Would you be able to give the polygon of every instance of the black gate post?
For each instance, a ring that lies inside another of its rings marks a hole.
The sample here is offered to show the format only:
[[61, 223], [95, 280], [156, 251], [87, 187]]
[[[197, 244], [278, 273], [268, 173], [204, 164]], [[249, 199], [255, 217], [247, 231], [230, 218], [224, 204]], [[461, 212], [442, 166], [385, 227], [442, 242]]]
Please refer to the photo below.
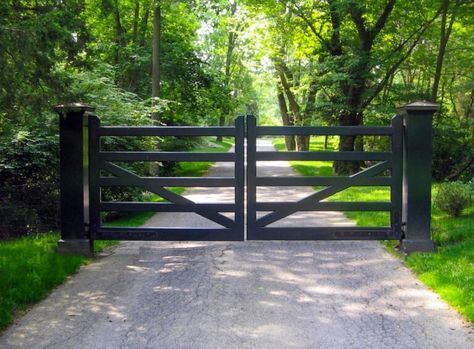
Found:
[[60, 116], [59, 130], [60, 136], [60, 187], [61, 225], [61, 239], [58, 243], [58, 252], [62, 254], [90, 256], [94, 252], [88, 229], [89, 221], [89, 159], [88, 155], [89, 143], [89, 132], [88, 127], [90, 115], [94, 108], [85, 104], [75, 103], [57, 106], [56, 110]]
[[404, 252], [408, 253], [417, 252], [429, 252], [434, 251], [434, 244], [431, 239], [430, 227], [431, 223], [431, 198], [432, 142], [432, 116], [439, 108], [438, 104], [422, 101], [418, 101], [401, 107], [404, 127], [403, 176], [403, 204], [402, 217], [404, 224], [404, 231], [405, 235], [401, 245]]

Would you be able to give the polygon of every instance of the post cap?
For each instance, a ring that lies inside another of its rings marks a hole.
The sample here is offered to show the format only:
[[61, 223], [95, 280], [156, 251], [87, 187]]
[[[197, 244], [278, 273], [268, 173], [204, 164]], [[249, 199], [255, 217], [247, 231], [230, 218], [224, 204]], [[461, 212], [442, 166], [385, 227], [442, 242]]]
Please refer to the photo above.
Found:
[[81, 103], [67, 103], [69, 104], [64, 104], [58, 105], [55, 107], [55, 111], [61, 114], [65, 114], [69, 112], [94, 112], [96, 108], [92, 106], [87, 104]]
[[435, 112], [439, 110], [440, 109], [439, 104], [434, 103], [427, 101], [415, 101], [415, 102], [403, 105], [404, 106], [399, 107], [399, 110], [402, 111], [408, 112], [409, 111], [430, 111]]

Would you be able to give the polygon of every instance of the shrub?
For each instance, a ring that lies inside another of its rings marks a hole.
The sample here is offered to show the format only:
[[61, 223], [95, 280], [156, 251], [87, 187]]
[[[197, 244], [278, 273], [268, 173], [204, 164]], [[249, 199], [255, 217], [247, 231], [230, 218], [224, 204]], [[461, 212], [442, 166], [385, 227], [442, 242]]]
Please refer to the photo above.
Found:
[[[461, 164], [465, 163], [466, 159], [469, 154], [466, 150], [472, 148], [472, 140], [469, 136], [469, 128], [457, 127], [435, 127], [433, 130], [433, 178], [437, 181], [441, 181], [456, 171]], [[470, 171], [468, 170], [466, 174]]]
[[435, 199], [435, 206], [442, 211], [447, 213], [453, 217], [457, 217], [461, 215], [463, 209], [469, 206], [471, 202], [471, 197], [470, 186], [461, 182], [457, 181], [458, 182], [450, 182], [444, 183], [440, 185], [438, 193]]

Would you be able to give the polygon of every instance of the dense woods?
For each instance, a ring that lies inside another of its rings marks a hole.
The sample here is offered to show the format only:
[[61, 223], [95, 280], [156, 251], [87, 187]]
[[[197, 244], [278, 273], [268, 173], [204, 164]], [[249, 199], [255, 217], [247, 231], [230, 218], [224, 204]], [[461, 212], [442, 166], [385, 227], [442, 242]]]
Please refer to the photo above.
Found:
[[[140, 125], [151, 124], [174, 125], [227, 125], [239, 114], [257, 114], [260, 124], [311, 125], [387, 125], [401, 104], [421, 99], [440, 103], [441, 109], [434, 119], [434, 180], [470, 180], [474, 173], [474, 76], [472, 72], [474, 60], [474, 4], [467, 0], [368, 0], [364, 1], [342, 0], [263, 0], [188, 0], [5, 0], [0, 3], [0, 194], [0, 237], [53, 228], [57, 225], [58, 169], [58, 118], [53, 107], [60, 103], [80, 101], [94, 105], [104, 124]], [[112, 148], [140, 147], [146, 149], [183, 149], [193, 147], [192, 143], [176, 139], [161, 140], [118, 140], [104, 146]], [[383, 148], [385, 144], [379, 139], [364, 139], [345, 136], [339, 141], [339, 150]], [[288, 149], [308, 150], [308, 137], [288, 138], [285, 143]], [[339, 174], [356, 172], [364, 163], [334, 163], [334, 171]], [[144, 173], [173, 173], [173, 165], [163, 163], [161, 167], [141, 168]]]

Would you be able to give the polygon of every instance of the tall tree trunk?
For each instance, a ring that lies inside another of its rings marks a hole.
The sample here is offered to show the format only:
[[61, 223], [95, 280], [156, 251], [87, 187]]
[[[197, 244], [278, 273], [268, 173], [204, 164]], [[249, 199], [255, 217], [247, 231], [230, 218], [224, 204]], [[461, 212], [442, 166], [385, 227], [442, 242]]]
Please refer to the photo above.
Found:
[[[361, 167], [362, 161], [334, 161], [333, 165], [333, 169], [336, 174], [341, 175], [350, 175], [359, 172]], [[348, 112], [343, 114], [339, 118], [339, 125], [344, 126], [356, 126], [361, 125], [362, 121], [362, 114], [352, 113]], [[354, 151], [356, 146], [356, 136], [339, 136], [339, 144], [338, 151]]]
[[[231, 30], [228, 35], [228, 39], [226, 56], [225, 67], [225, 87], [228, 88], [230, 83], [231, 65], [234, 48], [235, 48], [236, 36], [235, 32]], [[219, 118], [219, 126], [224, 126], [226, 117], [229, 113], [228, 107], [222, 109], [221, 114]], [[217, 136], [217, 141], [222, 141], [224, 137], [220, 136]], [[235, 9], [232, 13], [233, 14], [235, 13]]]
[[132, 37], [133, 41], [135, 44], [137, 43], [138, 35], [139, 13], [140, 15], [140, 0], [135, 0], [135, 4], [133, 22], [133, 30]]
[[[154, 3], [153, 36], [153, 41], [152, 64], [152, 98], [154, 99], [153, 104], [156, 105], [156, 101], [155, 99], [160, 97], [160, 84], [161, 80], [160, 71], [160, 53], [161, 31], [161, 6], [159, 0], [155, 0]], [[159, 113], [154, 111], [153, 116], [155, 122], [159, 122]]]
[[434, 77], [434, 81], [432, 86], [430, 98], [432, 102], [436, 102], [439, 88], [439, 85], [442, 73], [442, 68], [446, 51], [447, 44], [449, 40], [454, 22], [456, 14], [457, 7], [459, 6], [459, 0], [455, 3], [448, 26], [447, 21], [450, 3], [450, 0], [443, 0], [441, 12], [442, 17], [441, 21], [440, 36], [439, 46], [437, 58], [436, 69]]
[[296, 143], [296, 147], [298, 151], [309, 151], [310, 137], [311, 136], [305, 135], [298, 135], [295, 137]]
[[[232, 27], [229, 31], [228, 36], [226, 56], [225, 65], [225, 81], [224, 81], [226, 90], [229, 87], [231, 70], [231, 66], [233, 54], [236, 42], [236, 33]], [[222, 108], [220, 117], [219, 118], [219, 126], [224, 126], [226, 117], [229, 113], [228, 107]], [[235, 14], [237, 9], [237, 2], [233, 1], [230, 6], [230, 14], [232, 18]], [[223, 136], [217, 136], [216, 141], [223, 141]]]
[[[140, 4], [140, 0], [135, 0], [135, 4], [134, 11], [132, 27], [132, 42], [134, 46], [138, 46], [138, 42], [139, 32], [138, 33], [139, 26]], [[136, 92], [136, 87], [138, 79], [138, 74], [139, 72], [136, 65], [132, 63], [126, 79], [127, 81], [127, 89], [130, 91]], [[133, 60], [133, 58], [131, 57], [128, 59]]]
[[118, 2], [118, 0], [115, 0], [114, 3], [113, 11], [113, 15], [115, 23], [115, 42], [116, 44], [114, 61], [115, 59], [115, 66], [116, 64], [117, 66], [120, 61], [120, 55], [121, 49], [125, 46], [125, 42], [124, 29], [121, 23], [121, 19], [119, 7]]
[[[277, 96], [279, 107], [283, 125], [286, 126], [291, 126], [294, 124], [289, 115], [287, 106], [283, 91], [280, 85], [278, 83], [277, 88]], [[295, 138], [293, 135], [287, 135], [289, 136], [285, 136], [285, 141], [286, 149], [289, 151], [293, 151], [296, 149], [296, 145]]]
[[144, 2], [144, 9], [142, 19], [140, 23], [139, 34], [139, 38], [138, 43], [140, 47], [143, 47], [145, 44], [146, 35], [147, 31], [148, 23], [149, 16], [151, 3], [150, 0], [148, 0]]
[[[313, 118], [315, 111], [315, 101], [316, 97], [317, 89], [316, 81], [314, 79], [310, 84], [307, 94], [305, 98], [305, 107], [303, 113], [300, 113], [300, 120], [298, 120], [298, 125], [307, 125], [309, 121]], [[298, 151], [309, 151], [310, 144], [310, 140], [311, 136], [309, 135], [301, 135], [296, 137], [296, 142]]]
[[[301, 125], [303, 121], [302, 118], [300, 108], [295, 96], [292, 91], [286, 76], [285, 71], [286, 67], [285, 67], [284, 63], [280, 62], [276, 64], [276, 66], [278, 75], [280, 79], [281, 85], [286, 96], [288, 100], [289, 108], [291, 112], [295, 124]], [[309, 148], [309, 136], [296, 136], [295, 139], [296, 146], [296, 150], [301, 151], [307, 151]]]

